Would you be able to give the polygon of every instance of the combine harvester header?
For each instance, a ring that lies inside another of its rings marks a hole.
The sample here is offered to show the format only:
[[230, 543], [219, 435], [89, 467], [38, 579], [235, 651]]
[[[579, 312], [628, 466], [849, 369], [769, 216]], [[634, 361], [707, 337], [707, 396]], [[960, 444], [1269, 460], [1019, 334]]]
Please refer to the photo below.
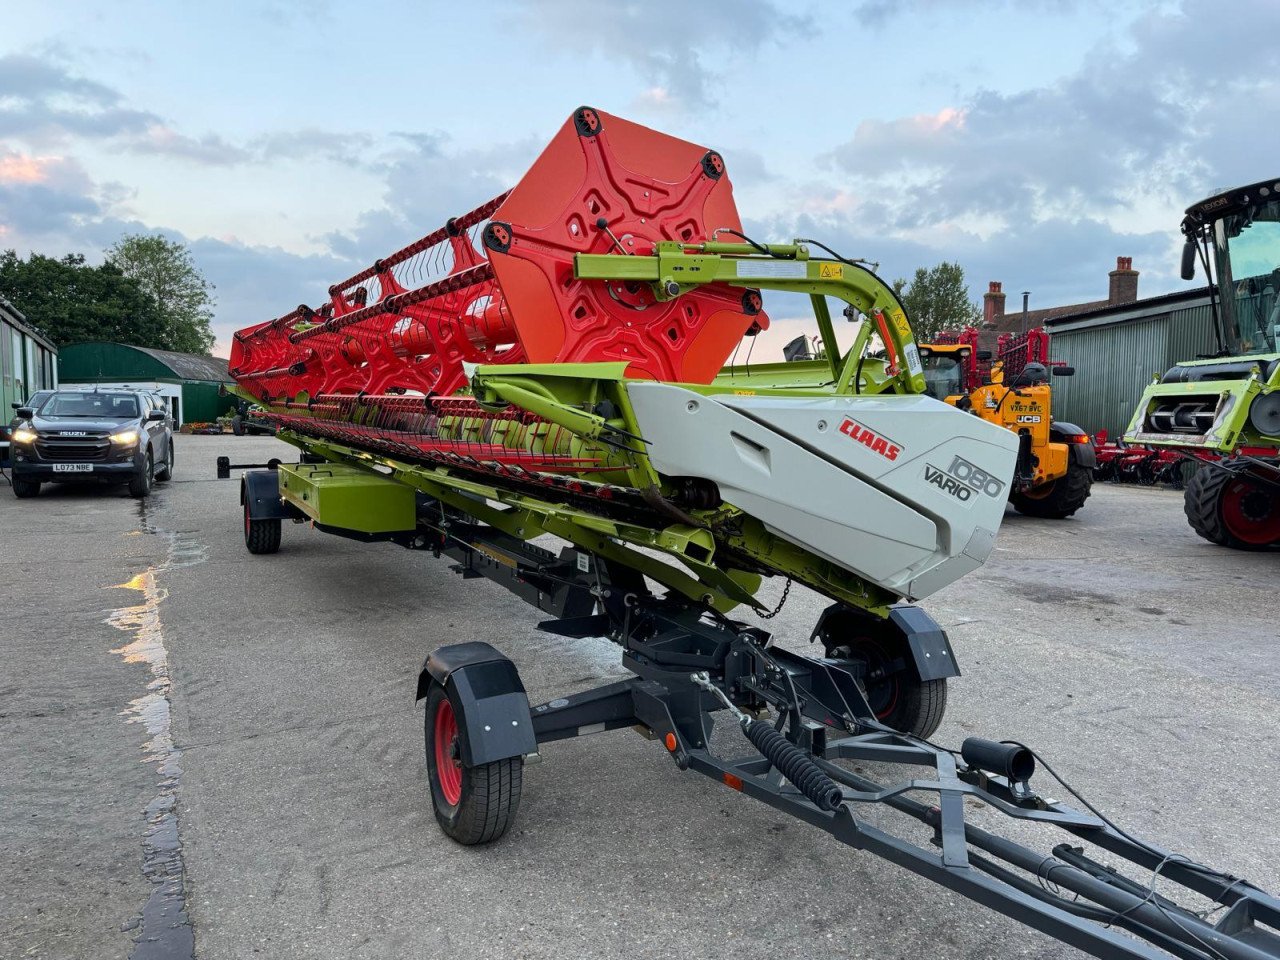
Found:
[[[450, 643], [431, 652], [419, 676], [432, 807], [443, 831], [463, 845], [498, 839], [517, 815], [525, 759], [550, 742], [630, 727], [661, 743], [679, 768], [695, 770], [1099, 957], [1280, 958], [1280, 903], [1252, 885], [1139, 841], [1104, 818], [1044, 799], [1031, 785], [1036, 757], [1023, 746], [970, 737], [957, 752], [932, 744], [958, 664], [946, 633], [923, 611], [901, 600], [924, 598], [980, 566], [992, 551], [1019, 453], [1015, 433], [929, 397], [914, 333], [896, 294], [864, 262], [841, 257], [819, 242], [762, 243], [743, 235], [724, 161], [718, 153], [586, 107], [575, 111], [517, 186], [330, 288], [328, 300], [237, 333], [230, 363], [241, 395], [263, 405], [280, 438], [301, 449], [300, 462], [246, 472], [240, 486], [248, 551], [276, 553], [285, 519], [360, 541], [385, 541], [455, 559], [464, 578], [488, 577], [542, 611], [541, 630], [616, 643], [632, 677], [531, 707], [515, 664], [485, 641]], [[807, 295], [823, 345], [821, 360], [723, 368], [740, 342], [768, 328], [761, 291]], [[768, 631], [729, 616], [741, 606], [771, 618], [797, 583], [832, 600], [812, 631], [825, 656], [807, 658], [776, 645]], [[1040, 853], [966, 822], [966, 797], [1016, 820], [1055, 827], [1148, 874], [1134, 880], [1068, 843]], [[747, 758], [727, 759], [711, 736], [715, 715], [730, 716], [751, 747]], [[1150, 891], [1159, 878], [1223, 906], [1218, 921]], [[908, 828], [893, 833], [856, 815], [860, 803], [896, 810]], [[773, 610], [759, 595], [763, 581], [776, 576], [788, 580]], [[834, 330], [838, 315], [856, 322], [852, 346], [842, 351]], [[873, 762], [891, 775], [883, 784], [850, 766]], [[549, 533], [567, 543], [558, 554], [530, 542]]]
[[700, 288], [675, 301], [630, 278], [600, 283], [574, 276], [573, 258], [580, 254], [654, 255], [656, 243], [705, 241], [714, 228], [740, 236], [741, 227], [723, 160], [718, 153], [585, 108], [568, 120], [517, 186], [330, 288], [328, 302], [314, 310], [304, 305], [276, 320], [238, 333], [233, 348], [231, 370], [261, 399], [296, 395], [418, 393], [450, 396], [466, 384], [463, 364], [624, 362], [629, 377], [709, 383], [744, 335], [767, 328], [758, 291]]

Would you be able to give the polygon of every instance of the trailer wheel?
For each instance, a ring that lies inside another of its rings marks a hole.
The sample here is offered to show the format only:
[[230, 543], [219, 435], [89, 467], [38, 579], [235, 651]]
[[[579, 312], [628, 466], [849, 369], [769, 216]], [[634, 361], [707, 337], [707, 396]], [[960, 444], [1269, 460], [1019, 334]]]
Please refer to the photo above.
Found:
[[1238, 472], [1213, 465], [1206, 465], [1192, 475], [1184, 490], [1184, 511], [1193, 530], [1209, 542], [1242, 550], [1259, 550], [1280, 543], [1280, 495], [1265, 484], [1254, 480], [1247, 470]]
[[863, 677], [859, 683], [871, 709], [879, 721], [897, 730], [923, 738], [931, 737], [942, 722], [947, 700], [947, 685], [945, 679], [921, 681], [907, 664], [912, 656], [904, 640], [887, 635], [882, 637], [858, 633], [837, 638], [822, 637], [828, 658], [857, 662], [861, 669], [855, 672]]
[[1052, 519], [1063, 519], [1071, 516], [1081, 508], [1090, 495], [1092, 482], [1092, 471], [1072, 460], [1065, 475], [1038, 487], [1010, 495], [1010, 501], [1018, 512], [1028, 516]]
[[464, 766], [461, 757], [459, 725], [462, 715], [442, 685], [433, 683], [426, 699], [425, 712], [425, 749], [428, 778], [435, 816], [444, 833], [462, 845], [475, 845], [491, 842], [501, 837], [515, 819], [522, 790], [523, 757], [515, 757], [470, 767]]
[[244, 538], [246, 547], [250, 553], [256, 555], [278, 553], [281, 541], [282, 522], [279, 518], [255, 519], [250, 516], [249, 498], [245, 497], [244, 509]]

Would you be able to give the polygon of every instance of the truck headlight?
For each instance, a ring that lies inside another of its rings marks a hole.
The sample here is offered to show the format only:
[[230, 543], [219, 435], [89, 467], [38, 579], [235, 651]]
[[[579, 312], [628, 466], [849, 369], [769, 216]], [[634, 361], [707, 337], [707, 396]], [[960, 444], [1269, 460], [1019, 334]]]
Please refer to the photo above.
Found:
[[16, 428], [11, 435], [11, 440], [16, 443], [33, 443], [37, 438], [37, 433], [31, 429], [25, 428]]
[[113, 443], [125, 446], [132, 445], [137, 442], [139, 435], [137, 430], [127, 430], [116, 434], [112, 434], [110, 438]]

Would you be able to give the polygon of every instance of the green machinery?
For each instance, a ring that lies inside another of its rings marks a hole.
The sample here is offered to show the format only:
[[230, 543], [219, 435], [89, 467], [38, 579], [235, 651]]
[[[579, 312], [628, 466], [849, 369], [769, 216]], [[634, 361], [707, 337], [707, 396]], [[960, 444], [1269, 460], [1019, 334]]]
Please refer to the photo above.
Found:
[[[495, 841], [508, 830], [520, 802], [524, 760], [549, 743], [632, 729], [662, 745], [679, 769], [695, 771], [1101, 958], [1206, 957], [1280, 957], [1280, 903], [1257, 888], [1134, 839], [1097, 814], [1075, 811], [1035, 792], [1035, 754], [1020, 745], [968, 737], [957, 751], [932, 744], [958, 664], [945, 630], [909, 601], [927, 597], [980, 566], [992, 552], [1019, 452], [1015, 433], [929, 397], [911, 324], [891, 288], [864, 265], [811, 242], [760, 244], [743, 235], [720, 155], [584, 106], [575, 112], [516, 187], [332, 287], [322, 307], [302, 307], [236, 334], [230, 364], [238, 389], [300, 454], [299, 462], [246, 471], [241, 482], [245, 543], [251, 554], [277, 553], [288, 520], [362, 542], [388, 542], [456, 560], [461, 575], [493, 580], [541, 611], [544, 632], [618, 645], [628, 677], [533, 706], [514, 661], [481, 638], [440, 637], [418, 676], [417, 699], [424, 702], [425, 779], [440, 829], [463, 846]], [[1068, 843], [1040, 853], [967, 822], [967, 799], [1021, 823], [1053, 828], [1226, 906], [1220, 922], [1181, 907]], [[762, 290], [808, 303], [824, 346], [822, 360], [721, 370], [738, 343], [767, 329]], [[742, 614], [774, 615], [759, 589], [768, 576], [810, 589], [831, 600], [809, 637], [822, 656], [801, 656]], [[859, 817], [866, 804], [888, 807], [929, 828], [933, 841]], [[715, 717], [728, 718], [752, 747], [745, 758], [727, 759], [711, 737]], [[839, 349], [832, 316], [858, 321], [851, 349]], [[853, 763], [889, 772], [881, 783]]]
[[1215, 355], [1176, 365], [1145, 390], [1125, 436], [1127, 442], [1173, 448], [1205, 462], [1185, 487], [1185, 509], [1190, 525], [1201, 536], [1214, 543], [1238, 549], [1260, 549], [1280, 544], [1280, 313], [1280, 181], [1265, 181], [1214, 195], [1188, 208], [1181, 227], [1186, 239], [1182, 264], [1183, 279], [1193, 279], [1197, 259], [1209, 282], [1210, 305], [1218, 351]]

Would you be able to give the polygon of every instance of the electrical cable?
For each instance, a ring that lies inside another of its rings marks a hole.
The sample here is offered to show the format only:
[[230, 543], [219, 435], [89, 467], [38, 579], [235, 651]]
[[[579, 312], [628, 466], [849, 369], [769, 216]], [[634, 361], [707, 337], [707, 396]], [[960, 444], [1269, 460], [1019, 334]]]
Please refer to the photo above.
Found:
[[803, 243], [813, 245], [823, 250], [836, 260], [848, 265], [865, 269], [874, 274], [880, 263], [857, 258], [847, 258], [838, 253], [828, 246], [821, 242], [810, 238], [797, 238], [795, 243]]
[[[1246, 881], [1196, 862], [1182, 854], [1162, 852], [1134, 836], [1103, 814], [1035, 751], [1018, 741], [1006, 740], [1000, 742], [1027, 750], [1049, 773], [1056, 781], [1097, 818], [1116, 833], [1134, 845], [1160, 860], [1153, 871], [1148, 887], [1148, 896], [1129, 910], [1149, 902], [1158, 909], [1173, 923], [1217, 957], [1225, 959], [1224, 955], [1213, 946], [1187, 927], [1161, 902], [1162, 898], [1156, 892], [1155, 885], [1164, 867], [1170, 863], [1177, 863], [1212, 880], [1225, 883], [1222, 892], [1216, 897], [1212, 898], [1219, 906], [1203, 912], [1187, 911], [1203, 920], [1226, 905], [1222, 899], [1237, 885]], [[1117, 919], [1130, 911], [1117, 914]]]
[[748, 368], [748, 375], [749, 373], [749, 368], [754, 347], [757, 337], [750, 337], [751, 342], [749, 346], [748, 353], [745, 361], [744, 366]]
[[1171, 854], [1157, 849], [1132, 835], [1103, 814], [1033, 749], [1016, 740], [1005, 740], [1000, 742], [1027, 750], [1050, 775], [1079, 802], [1103, 823], [1125, 839], [1154, 857], [1161, 858], [1161, 865], [1169, 861], [1180, 862], [1185, 866], [1216, 880], [1227, 882], [1223, 890], [1223, 896], [1234, 886], [1244, 881], [1240, 878], [1214, 869], [1178, 854]]

